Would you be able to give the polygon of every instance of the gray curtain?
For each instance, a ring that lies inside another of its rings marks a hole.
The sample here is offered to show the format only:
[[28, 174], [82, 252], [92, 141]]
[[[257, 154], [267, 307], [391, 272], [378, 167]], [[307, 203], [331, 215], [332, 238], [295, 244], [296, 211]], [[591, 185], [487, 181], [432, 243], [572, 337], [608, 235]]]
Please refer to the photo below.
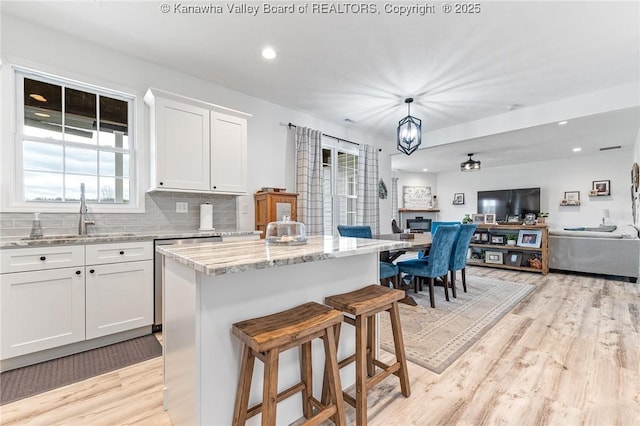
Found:
[[373, 234], [379, 234], [379, 218], [378, 173], [378, 151], [375, 147], [363, 144], [359, 144], [358, 169], [358, 178], [357, 211], [357, 224], [370, 226]]
[[296, 186], [298, 195], [297, 208], [297, 221], [305, 223], [307, 235], [323, 235], [323, 188], [322, 149], [321, 140], [322, 132], [304, 127], [296, 127], [295, 139], [296, 143]]

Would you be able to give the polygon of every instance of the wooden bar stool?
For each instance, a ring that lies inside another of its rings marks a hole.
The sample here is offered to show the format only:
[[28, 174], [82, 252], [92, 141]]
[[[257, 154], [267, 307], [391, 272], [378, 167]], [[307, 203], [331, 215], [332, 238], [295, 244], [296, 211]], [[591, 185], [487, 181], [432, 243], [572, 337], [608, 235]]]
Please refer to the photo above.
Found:
[[[352, 316], [345, 316], [344, 321], [355, 326], [356, 342], [356, 353], [339, 362], [339, 369], [355, 361], [356, 365], [356, 387], [355, 398], [344, 392], [344, 400], [356, 409], [356, 425], [361, 426], [367, 425], [367, 391], [391, 374], [399, 377], [402, 394], [406, 397], [410, 397], [410, 385], [408, 377], [407, 366], [398, 308], [398, 301], [405, 297], [405, 292], [378, 285], [370, 285], [352, 292], [325, 297], [325, 304]], [[385, 311], [389, 312], [396, 356], [396, 362], [390, 365], [384, 363], [375, 358], [376, 328], [376, 314]], [[323, 389], [323, 403], [330, 401], [329, 388], [326, 383], [330, 378], [325, 375], [325, 385]], [[382, 368], [380, 372], [376, 373], [376, 367]]]
[[[345, 425], [344, 405], [337, 361], [335, 333], [339, 333], [340, 325], [344, 316], [342, 312], [314, 302], [310, 302], [282, 312], [233, 324], [232, 333], [243, 342], [242, 361], [234, 411], [233, 425], [244, 425], [247, 419], [262, 412], [262, 426], [276, 424], [276, 404], [281, 401], [297, 393], [302, 392], [303, 415], [307, 419], [313, 419], [303, 424], [318, 424], [330, 417], [336, 425]], [[312, 396], [312, 358], [311, 341], [316, 338], [321, 338], [324, 342], [324, 348], [326, 361], [325, 384], [328, 380], [328, 391], [331, 396], [330, 403], [323, 404]], [[300, 360], [301, 382], [280, 393], [277, 390], [279, 353], [296, 346], [300, 346]], [[249, 409], [248, 404], [254, 364], [256, 357], [264, 362], [263, 402]], [[314, 408], [319, 410], [314, 414]]]

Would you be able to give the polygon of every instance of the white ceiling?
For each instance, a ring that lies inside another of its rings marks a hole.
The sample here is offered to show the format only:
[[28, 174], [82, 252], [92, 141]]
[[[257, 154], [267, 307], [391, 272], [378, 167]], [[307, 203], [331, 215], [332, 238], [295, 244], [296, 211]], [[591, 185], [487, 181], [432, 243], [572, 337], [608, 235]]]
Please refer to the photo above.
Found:
[[[423, 120], [423, 148], [409, 157], [399, 154], [392, 157], [392, 168], [408, 171], [431, 171], [456, 170], [469, 152], [476, 152], [484, 167], [575, 155], [570, 148], [582, 146], [582, 154], [594, 153], [602, 146], [619, 145], [630, 150], [640, 125], [639, 115], [640, 93], [634, 108], [611, 107], [609, 111], [573, 118], [566, 127], [553, 124], [565, 114], [558, 106], [561, 100], [640, 81], [640, 10], [638, 2], [564, 2], [482, 1], [480, 14], [443, 14], [442, 3], [429, 3], [436, 7], [435, 13], [422, 16], [398, 16], [384, 11], [384, 3], [375, 3], [379, 14], [232, 14], [225, 7], [244, 3], [207, 1], [166, 2], [172, 8], [178, 4], [222, 5], [223, 14], [197, 14], [161, 13], [161, 1], [131, 1], [36, 2], [2, 0], [2, 13], [10, 14], [207, 80], [325, 120], [382, 136], [388, 142], [385, 152], [395, 152], [395, 130], [398, 121], [407, 113], [404, 97], [414, 97], [411, 114]], [[443, 147], [434, 136], [441, 132], [507, 113], [506, 107], [519, 104], [518, 112], [549, 106], [545, 120], [531, 121], [520, 128], [477, 137], [449, 138]], [[279, 52], [276, 61], [268, 62], [259, 55], [264, 45], [272, 45]], [[388, 2], [393, 5], [426, 4], [421, 2]], [[264, 2], [244, 1], [255, 6]]]

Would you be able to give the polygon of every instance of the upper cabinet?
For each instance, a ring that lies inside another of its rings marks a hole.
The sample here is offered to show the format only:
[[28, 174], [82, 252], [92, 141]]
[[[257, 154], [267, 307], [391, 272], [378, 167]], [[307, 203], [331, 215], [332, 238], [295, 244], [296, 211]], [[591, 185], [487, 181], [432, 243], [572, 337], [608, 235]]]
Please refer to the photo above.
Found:
[[150, 106], [151, 168], [151, 190], [246, 195], [247, 123], [248, 114], [155, 89], [150, 89], [145, 96], [145, 102]]

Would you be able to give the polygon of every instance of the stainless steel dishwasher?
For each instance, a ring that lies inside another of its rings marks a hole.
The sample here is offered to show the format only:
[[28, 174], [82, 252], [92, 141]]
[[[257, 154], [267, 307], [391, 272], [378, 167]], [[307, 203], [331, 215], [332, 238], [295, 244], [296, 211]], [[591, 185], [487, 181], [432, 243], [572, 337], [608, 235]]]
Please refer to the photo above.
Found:
[[222, 237], [218, 236], [209, 236], [205, 237], [196, 237], [173, 239], [158, 239], [154, 240], [154, 260], [155, 264], [154, 271], [154, 319], [153, 330], [154, 332], [162, 330], [163, 304], [163, 279], [162, 256], [155, 251], [155, 247], [162, 245], [203, 243], [220, 242], [222, 241]]

